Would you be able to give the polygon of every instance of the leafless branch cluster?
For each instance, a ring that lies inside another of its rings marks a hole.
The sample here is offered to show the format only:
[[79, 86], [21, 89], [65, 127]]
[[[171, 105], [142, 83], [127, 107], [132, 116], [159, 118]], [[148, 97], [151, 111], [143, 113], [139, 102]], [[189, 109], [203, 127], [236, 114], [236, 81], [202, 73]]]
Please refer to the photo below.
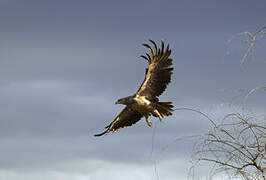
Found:
[[[258, 39], [261, 39], [265, 37], [266, 33], [266, 26], [265, 26], [261, 28], [254, 33], [251, 33], [247, 31], [245, 32], [239, 33], [236, 35], [243, 36], [245, 37], [244, 42], [248, 45], [247, 49], [241, 59], [241, 64], [244, 64], [249, 55], [253, 55], [252, 54], [254, 50], [255, 44]], [[234, 37], [228, 41], [230, 43], [234, 38]]]
[[263, 121], [247, 114], [233, 113], [227, 115], [223, 118], [222, 122], [214, 125], [212, 129], [206, 134], [200, 138], [198, 142], [195, 144], [193, 152], [194, 158], [194, 165], [198, 165], [198, 163], [204, 162], [208, 162], [213, 164], [213, 168], [209, 175], [214, 175], [221, 172], [230, 178], [235, 177], [241, 177], [245, 179], [266, 179], [265, 175], [266, 171], [266, 155], [265, 151], [266, 145], [266, 136], [265, 132], [266, 128], [265, 121], [263, 125]]
[[[234, 110], [233, 113], [228, 114], [218, 123], [202, 112], [198, 112], [209, 120], [212, 127], [206, 134], [202, 134], [193, 148], [193, 165], [191, 169], [191, 173], [193, 176], [193, 171], [198, 167], [204, 163], [209, 163], [213, 166], [210, 171], [210, 179], [219, 174], [223, 177], [225, 177], [229, 179], [234, 178], [250, 180], [266, 180], [266, 113], [264, 116], [260, 116], [248, 113], [243, 108], [241, 112]], [[266, 33], [266, 25], [255, 32], [256, 33], [244, 32], [238, 35], [245, 35], [245, 42], [248, 43], [248, 48], [243, 56], [241, 60], [241, 64], [245, 63], [247, 57], [251, 54], [254, 49], [255, 43], [258, 38], [263, 38]], [[244, 98], [244, 104], [250, 95], [259, 89], [266, 90], [266, 86], [259, 86], [250, 90]]]

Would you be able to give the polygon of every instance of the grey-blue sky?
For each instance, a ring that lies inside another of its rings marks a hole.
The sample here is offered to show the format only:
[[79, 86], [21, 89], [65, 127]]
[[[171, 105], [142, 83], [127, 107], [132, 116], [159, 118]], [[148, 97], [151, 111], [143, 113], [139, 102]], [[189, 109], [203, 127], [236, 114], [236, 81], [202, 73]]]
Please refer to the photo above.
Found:
[[[228, 100], [221, 90], [249, 89], [265, 83], [265, 63], [260, 62], [265, 59], [265, 41], [260, 41], [256, 51], [257, 57], [242, 69], [239, 63], [245, 49], [239, 39], [232, 41], [229, 48], [230, 54], [226, 55], [228, 47], [226, 43], [232, 36], [244, 31], [253, 31], [266, 24], [265, 1], [121, 1], [17, 1], [0, 1], [0, 108], [0, 129], [2, 154], [0, 159], [0, 177], [4, 179], [17, 178], [16, 172], [22, 173], [28, 179], [41, 179], [40, 169], [45, 169], [47, 179], [58, 179], [71, 174], [80, 173], [83, 177], [75, 176], [74, 179], [104, 179], [104, 168], [118, 167], [140, 179], [152, 179], [153, 173], [150, 158], [152, 129], [147, 127], [145, 122], [140, 122], [131, 128], [124, 129], [120, 132], [97, 139], [91, 136], [100, 130], [113, 119], [122, 107], [113, 105], [116, 99], [134, 93], [143, 79], [146, 64], [139, 56], [146, 50], [140, 45], [151, 38], [158, 42], [163, 38], [172, 48], [175, 70], [172, 82], [161, 99], [174, 101], [177, 107], [199, 108], [213, 114], [226, 111], [217, 108], [218, 104]], [[196, 115], [185, 112], [175, 112], [174, 118], [167, 118], [164, 123], [158, 123], [156, 131], [156, 147], [160, 148], [169, 143], [176, 137], [206, 130], [208, 123]], [[185, 148], [179, 144], [174, 144], [165, 155], [159, 170], [161, 177], [165, 179], [167, 174], [172, 174], [168, 179], [186, 175], [186, 170], [176, 171], [169, 157], [176, 160], [176, 167], [187, 162], [179, 157], [188, 157], [189, 145]], [[255, 95], [252, 104], [256, 104], [260, 109], [264, 99]], [[57, 171], [58, 175], [50, 175], [49, 171]], [[122, 180], [125, 175], [120, 172]], [[83, 171], [76, 170], [79, 166]], [[137, 171], [130, 170], [133, 166]], [[140, 163], [144, 165], [137, 168]]]

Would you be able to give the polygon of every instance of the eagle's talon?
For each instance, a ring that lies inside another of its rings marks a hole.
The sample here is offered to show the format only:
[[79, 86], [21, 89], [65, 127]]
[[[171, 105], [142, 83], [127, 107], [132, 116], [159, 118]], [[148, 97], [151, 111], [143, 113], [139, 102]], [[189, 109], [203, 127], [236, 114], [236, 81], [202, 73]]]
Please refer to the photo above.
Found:
[[150, 127], [152, 126], [152, 122], [150, 121], [150, 117], [151, 116], [147, 115], [145, 116], [147, 125]]
[[150, 128], [152, 125], [151, 121], [147, 121], [147, 124]]

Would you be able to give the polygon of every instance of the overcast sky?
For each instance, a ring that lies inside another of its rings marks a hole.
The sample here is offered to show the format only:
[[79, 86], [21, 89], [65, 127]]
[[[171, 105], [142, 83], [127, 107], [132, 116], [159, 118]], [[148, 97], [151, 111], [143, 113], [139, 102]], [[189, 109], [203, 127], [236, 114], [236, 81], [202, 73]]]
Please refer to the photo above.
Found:
[[[140, 45], [148, 40], [152, 39], [158, 43], [162, 40], [170, 44], [175, 69], [171, 83], [161, 98], [162, 101], [173, 101], [175, 106], [199, 109], [217, 119], [231, 109], [224, 105], [233, 99], [236, 106], [240, 101], [240, 95], [259, 85], [265, 85], [266, 69], [266, 39], [257, 42], [254, 57], [249, 57], [244, 65], [239, 65], [247, 47], [239, 33], [246, 31], [255, 32], [258, 28], [266, 25], [266, 1], [242, 0], [218, 1], [210, 0], [196, 1], [188, 0], [120, 1], [48, 0], [44, 1], [32, 0], [0, 0], [0, 180], [84, 180], [127, 179], [152, 180], [156, 179], [153, 160], [157, 160], [157, 173], [161, 180], [186, 179], [190, 165], [189, 161], [193, 140], [173, 142], [175, 138], [207, 131], [210, 125], [207, 120], [192, 112], [176, 111], [172, 117], [166, 118], [161, 124], [157, 118], [152, 118], [153, 127], [149, 128], [143, 119], [134, 126], [97, 138], [92, 135], [100, 132], [114, 119], [124, 106], [114, 104], [117, 99], [134, 94], [143, 80], [146, 64], [139, 56], [148, 51]], [[265, 112], [265, 94], [258, 92], [249, 99], [248, 104], [254, 112]], [[165, 146], [169, 147], [164, 152], [159, 153]], [[227, 41], [235, 37], [229, 44]]]

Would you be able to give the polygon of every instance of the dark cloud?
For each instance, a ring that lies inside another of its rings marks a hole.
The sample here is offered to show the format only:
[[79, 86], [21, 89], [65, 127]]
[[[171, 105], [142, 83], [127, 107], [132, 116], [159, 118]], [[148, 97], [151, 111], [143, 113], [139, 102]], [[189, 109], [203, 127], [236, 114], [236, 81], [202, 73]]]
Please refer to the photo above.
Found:
[[[44, 170], [46, 179], [65, 179], [69, 177], [76, 179], [88, 178], [95, 179], [102, 179], [111, 174], [118, 178], [123, 177], [115, 168], [119, 168], [136, 179], [154, 179], [153, 160], [157, 158], [159, 171], [162, 178], [169, 179], [184, 178], [187, 172], [182, 167], [189, 167], [188, 159], [193, 140], [175, 141], [177, 137], [201, 133], [209, 128], [209, 122], [198, 114], [187, 111], [176, 111], [173, 116], [165, 119], [161, 124], [158, 119], [153, 118], [153, 128], [149, 128], [143, 119], [134, 126], [100, 138], [94, 138], [93, 134], [100, 132], [109, 124], [124, 106], [113, 105], [118, 98], [135, 93], [144, 78], [146, 63], [139, 56], [147, 51], [140, 45], [151, 38], [159, 43], [162, 39], [171, 46], [175, 69], [172, 82], [161, 98], [164, 101], [173, 101], [176, 107], [184, 107], [200, 109], [214, 118], [221, 117], [232, 109], [223, 105], [234, 99], [237, 104], [241, 104], [241, 97], [251, 89], [265, 83], [265, 41], [259, 41], [255, 50], [255, 58], [249, 58], [244, 66], [240, 66], [240, 61], [247, 47], [237, 33], [245, 31], [253, 32], [265, 22], [265, 2], [255, 3], [251, 1], [202, 1], [198, 3], [194, 1], [133, 1], [129, 2], [119, 1], [115, 2], [99, 1], [93, 3], [88, 1], [29, 1], [0, 1], [0, 8], [0, 123], [0, 160], [0, 179], [16, 179], [20, 175], [26, 179], [41, 179], [40, 171]], [[260, 91], [249, 98], [247, 104], [254, 107], [253, 111], [262, 112], [265, 105]], [[102, 175], [106, 168], [113, 170]], [[234, 36], [235, 37], [228, 45], [227, 41]], [[166, 151], [160, 151], [166, 147]]]

